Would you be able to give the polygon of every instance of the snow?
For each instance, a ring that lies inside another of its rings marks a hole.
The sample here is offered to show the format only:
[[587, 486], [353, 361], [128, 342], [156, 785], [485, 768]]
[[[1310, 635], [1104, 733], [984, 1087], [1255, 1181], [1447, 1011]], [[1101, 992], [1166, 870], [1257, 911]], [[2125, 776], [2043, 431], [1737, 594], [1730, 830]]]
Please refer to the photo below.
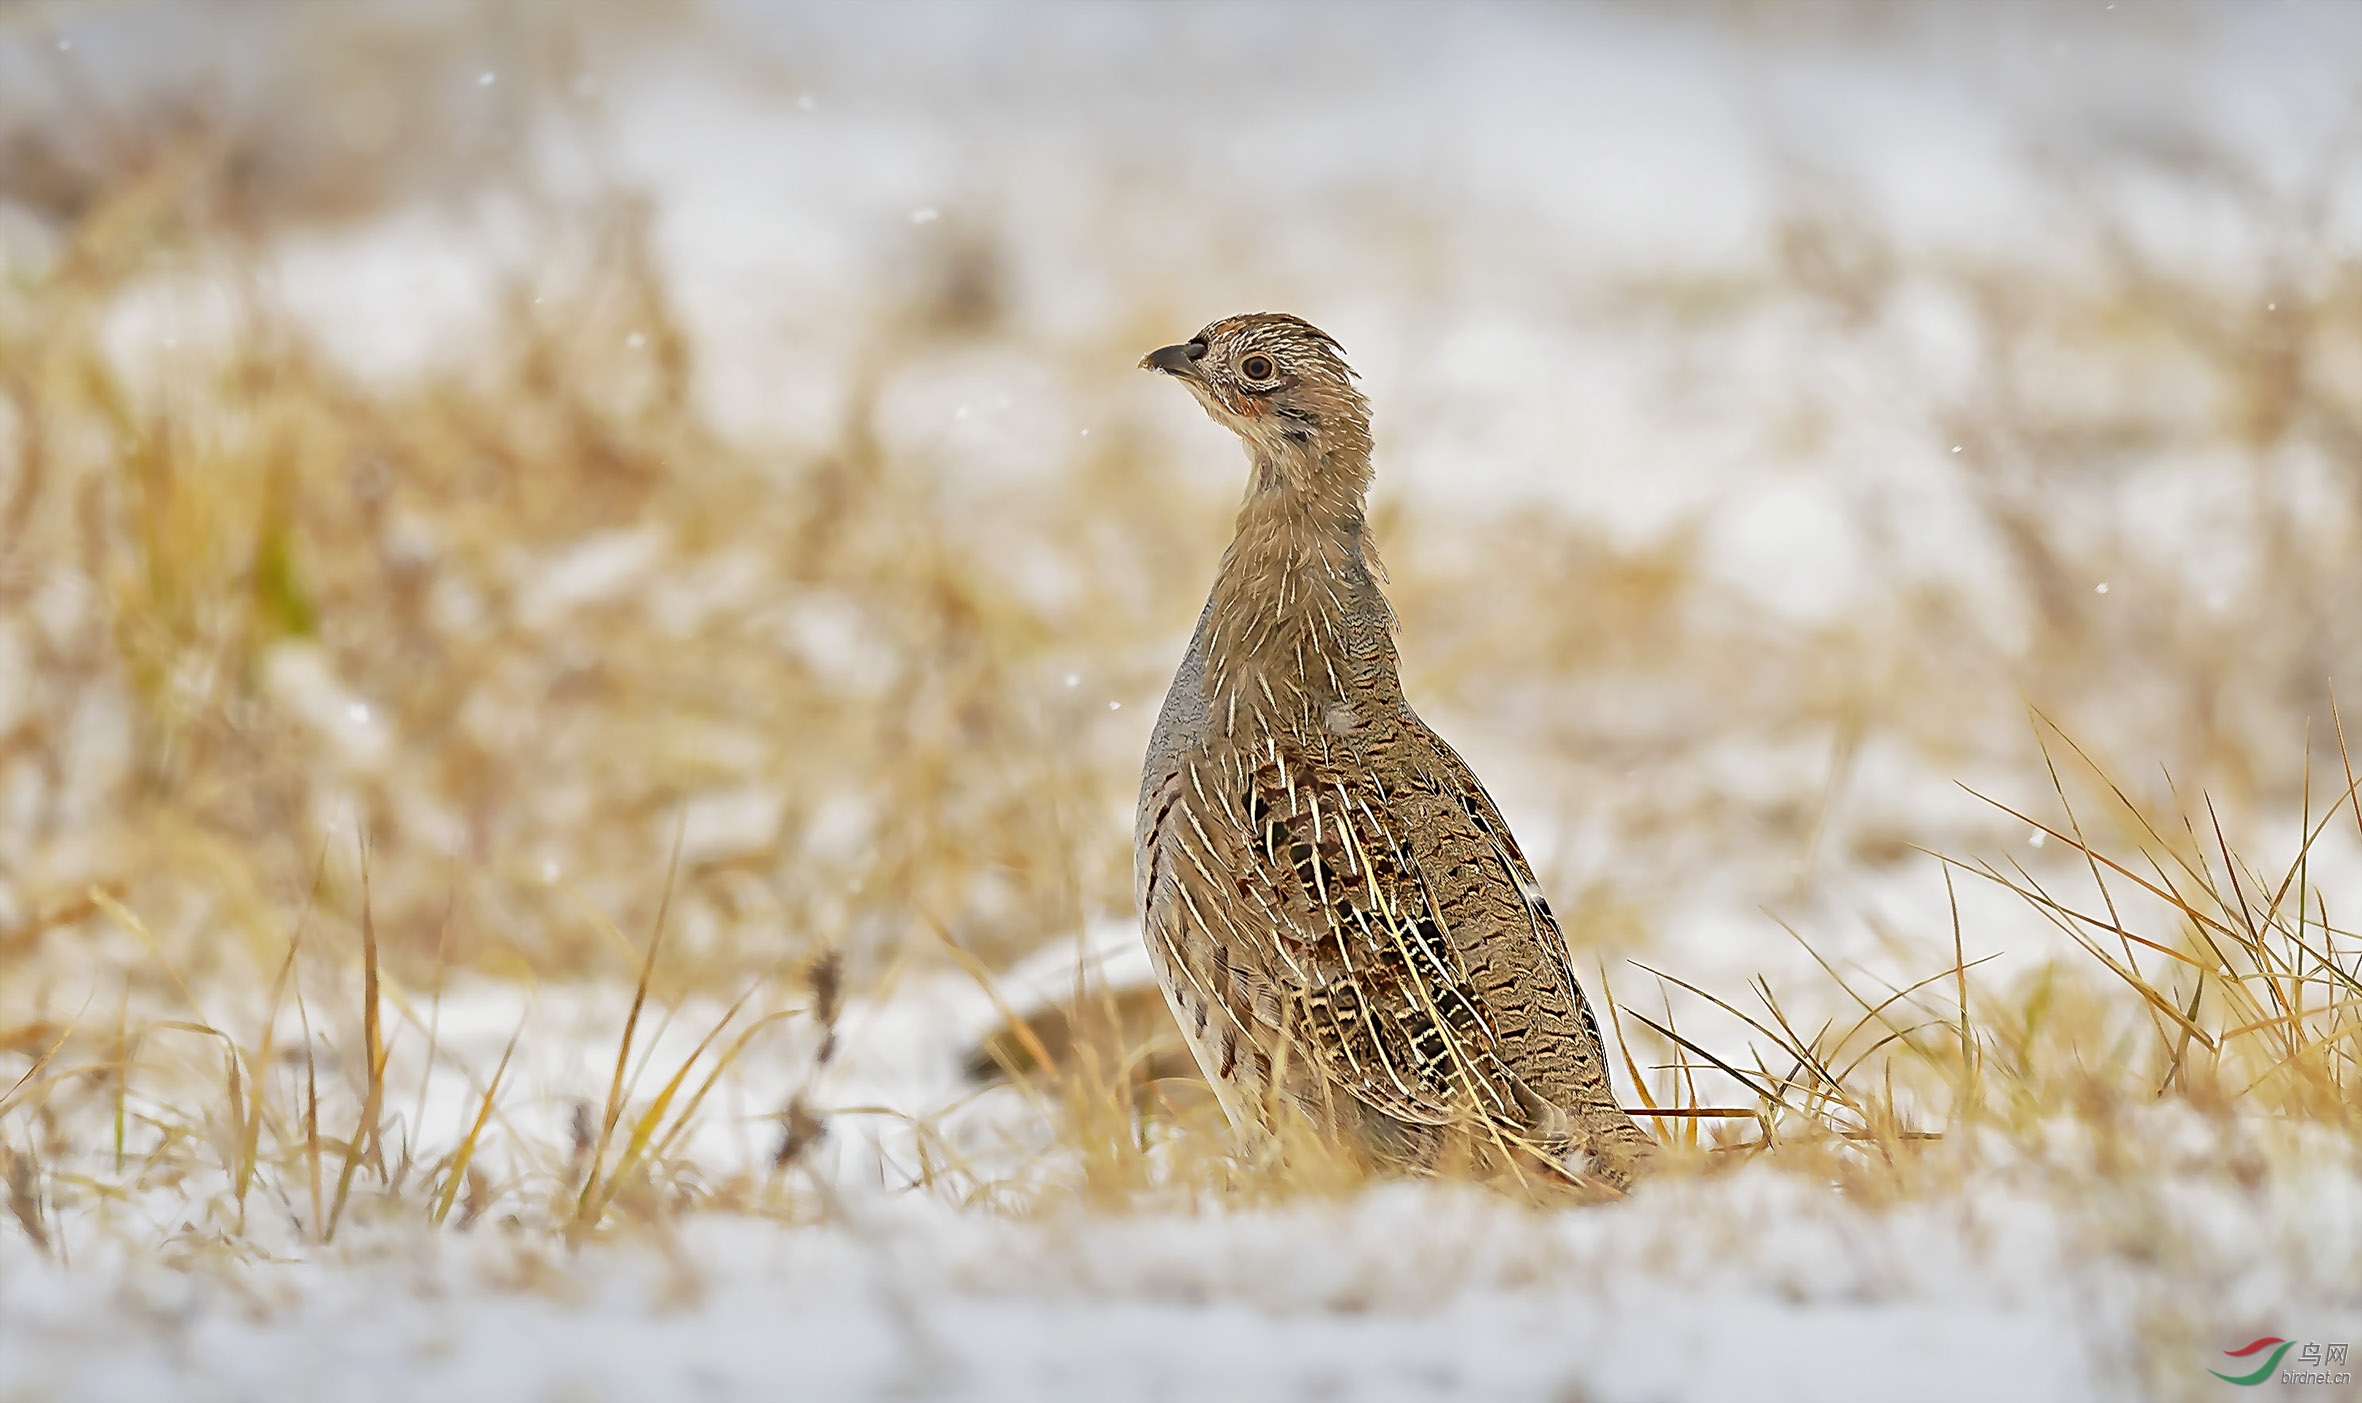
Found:
[[[285, 1294], [294, 1266], [258, 1267], [233, 1286], [151, 1267], [95, 1293], [92, 1276], [11, 1262], [0, 1334], [19, 1396], [114, 1400], [297, 1392], [325, 1399], [707, 1398], [1182, 1399], [1825, 1399], [1835, 1377], [1856, 1397], [2065, 1400], [2138, 1394], [2076, 1325], [2077, 1294], [2066, 1279], [2033, 1294], [1952, 1270], [1940, 1291], [1871, 1290], [1843, 1271], [1829, 1284], [1799, 1279], [1795, 1265], [1717, 1270], [1699, 1284], [1622, 1276], [1659, 1227], [1632, 1216], [1575, 1241], [1482, 1204], [1436, 1204], [1402, 1193], [1378, 1197], [1344, 1215], [1057, 1223], [1029, 1230], [953, 1217], [878, 1216], [864, 1230], [786, 1232], [760, 1223], [700, 1219], [669, 1242], [607, 1246], [554, 1262], [496, 1236], [373, 1242], [318, 1289]], [[1915, 1224], [1875, 1235], [1872, 1252], [1953, 1266], [1957, 1235]], [[1426, 1280], [1444, 1232], [1450, 1257], [1490, 1259], [1444, 1285]], [[1841, 1258], [1840, 1236], [1813, 1227], [1779, 1245]], [[545, 1290], [486, 1290], [487, 1284], [537, 1276]], [[142, 1321], [130, 1340], [100, 1319]]]
[[[1938, 1400], [2143, 1398], [2179, 1388], [2249, 1323], [2294, 1336], [2350, 1339], [2362, 1326], [2349, 1265], [2362, 1250], [2362, 1180], [2334, 1142], [2281, 1148], [2298, 1168], [2246, 1191], [2227, 1186], [2214, 1165], [2243, 1141], [2285, 1132], [2164, 1109], [2144, 1114], [2140, 1134], [2170, 1155], [2175, 1172], [2109, 1199], [2072, 1188], [2099, 1150], [2081, 1125], [2065, 1125], [2046, 1156], [1963, 1144], [1937, 1164], [1968, 1175], [1960, 1193], [1880, 1205], [1799, 1175], [1754, 1166], [1656, 1179], [1620, 1205], [1540, 1213], [1478, 1188], [1399, 1183], [1342, 1200], [1109, 1217], [1072, 1209], [1007, 1219], [887, 1186], [904, 1149], [841, 1118], [824, 1164], [836, 1208], [820, 1225], [707, 1213], [570, 1247], [489, 1219], [461, 1233], [424, 1228], [411, 1209], [361, 1195], [334, 1245], [285, 1240], [265, 1257], [208, 1256], [202, 1217], [174, 1232], [173, 1189], [155, 1185], [122, 1204], [60, 1213], [52, 1225], [70, 1267], [0, 1234], [0, 1351], [12, 1398], [114, 1400], [302, 1395], [330, 1400], [743, 1398], [1158, 1399], [1816, 1400], [1860, 1396]], [[968, 1097], [954, 1055], [994, 1015], [981, 992], [944, 980], [847, 1012], [847, 1062], [831, 1096], [935, 1114]], [[528, 1083], [591, 1090], [611, 1052], [581, 1030], [616, 1021], [615, 990], [545, 990], [520, 1050]], [[449, 1085], [429, 1102], [430, 1127], [465, 1100], [453, 1063], [484, 1069], [515, 1026], [516, 995], [488, 986], [447, 999], [438, 1019]], [[1010, 993], [1048, 995], [1073, 966], [1046, 955], [1011, 975]], [[768, 1154], [715, 1126], [697, 1152], [720, 1169]], [[706, 1011], [681, 1010], [659, 1035], [658, 1072], [699, 1031]], [[1112, 962], [1140, 960], [1138, 943], [1109, 928], [1085, 944]], [[1021, 1099], [1003, 1090], [972, 1105], [1015, 1125]], [[134, 1246], [124, 1216], [148, 1217], [167, 1251]], [[562, 1117], [566, 1097], [553, 1095], [508, 1118]]]
[[[830, 1186], [818, 1223], [708, 1212], [616, 1231], [573, 1248], [492, 1215], [462, 1231], [428, 1229], [409, 1202], [358, 1195], [338, 1240], [323, 1246], [263, 1220], [303, 1210], [257, 1201], [254, 1255], [212, 1250], [206, 1183], [151, 1183], [123, 1199], [52, 1210], [53, 1259], [16, 1233], [0, 1234], [0, 1355], [13, 1399], [224, 1399], [291, 1394], [331, 1400], [753, 1398], [1534, 1400], [2137, 1399], [2185, 1389], [2212, 1355], [2260, 1330], [2336, 1340], [2362, 1332], [2350, 1265], [2362, 1251], [2362, 1179], [2336, 1139], [2161, 1106], [2122, 1129], [2161, 1156], [2166, 1172], [2093, 1195], [2086, 1177], [2109, 1150], [2079, 1121], [2025, 1147], [1969, 1141], [1932, 1151], [1926, 1173], [1961, 1176], [1959, 1191], [1884, 1203], [1762, 1164], [1666, 1175], [1616, 1205], [1540, 1212], [1474, 1187], [1396, 1182], [1342, 1199], [1108, 1215], [1067, 1208], [1003, 1218], [901, 1187], [915, 1160], [904, 1117], [929, 1118], [979, 1157], [1026, 1134], [1026, 1102], [1008, 1088], [976, 1094], [958, 1063], [1000, 1013], [976, 984], [951, 975], [914, 980], [844, 1014], [842, 1062], [819, 1087], [825, 1104], [882, 1107], [887, 1116], [839, 1116], [808, 1172]], [[417, 1123], [438, 1141], [524, 1020], [500, 1125], [524, 1143], [556, 1137], [574, 1101], [602, 1090], [626, 991], [596, 985], [538, 993], [486, 981], [455, 988], [433, 1013], [439, 1056]], [[1144, 973], [1145, 955], [1127, 927], [1108, 925], [1011, 971], [998, 993], [1021, 1010], [1070, 989], [1078, 962], [1118, 985]], [[687, 1153], [717, 1175], [761, 1171], [770, 1139], [720, 1115], [701, 1127]], [[700, 1002], [650, 1017], [648, 1066], [661, 1078], [721, 1012]], [[776, 1106], [805, 1060], [769, 1043], [748, 1061], [730, 1104]], [[2272, 1138], [2281, 1172], [2240, 1189], [2221, 1166]], [[409, 1112], [420, 1038], [399, 1029], [391, 1104]]]

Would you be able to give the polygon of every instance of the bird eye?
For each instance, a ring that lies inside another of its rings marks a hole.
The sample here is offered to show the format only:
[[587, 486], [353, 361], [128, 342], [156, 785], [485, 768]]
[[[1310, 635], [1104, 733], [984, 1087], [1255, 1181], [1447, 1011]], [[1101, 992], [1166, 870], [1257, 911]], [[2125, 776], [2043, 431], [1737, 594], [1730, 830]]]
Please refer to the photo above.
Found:
[[1252, 381], [1268, 381], [1275, 378], [1276, 367], [1270, 356], [1260, 353], [1253, 353], [1243, 358], [1239, 364], [1239, 371], [1243, 378]]

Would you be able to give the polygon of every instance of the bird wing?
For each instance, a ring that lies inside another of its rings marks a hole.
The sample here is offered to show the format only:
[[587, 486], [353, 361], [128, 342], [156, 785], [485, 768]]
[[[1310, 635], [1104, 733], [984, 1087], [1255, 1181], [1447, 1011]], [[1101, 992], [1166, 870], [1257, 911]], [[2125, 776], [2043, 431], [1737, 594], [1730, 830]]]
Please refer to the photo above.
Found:
[[1178, 764], [1151, 827], [1146, 885], [1152, 939], [1204, 1030], [1209, 1003], [1235, 1029], [1271, 1028], [1321, 1069], [1325, 1081], [1397, 1120], [1429, 1126], [1480, 1119], [1516, 1135], [1563, 1141], [1582, 1077], [1571, 1061], [1586, 1057], [1605, 1093], [1597, 1036], [1577, 1032], [1580, 1005], [1557, 926], [1497, 813], [1465, 766], [1405, 710], [1403, 721], [1347, 764], [1324, 728], [1267, 729]]
[[1430, 862], [1462, 874], [1462, 886], [1446, 905], [1454, 909], [1461, 945], [1472, 952], [1472, 979], [1495, 1014], [1506, 1061], [1553, 1104], [1574, 1112], [1616, 1139], [1644, 1140], [1614, 1100], [1600, 1027], [1575, 975], [1563, 931], [1531, 867], [1489, 794], [1457, 752], [1413, 716], [1409, 724], [1426, 773], [1447, 805], [1465, 815], [1466, 828], [1455, 821], [1434, 829], [1441, 850]]

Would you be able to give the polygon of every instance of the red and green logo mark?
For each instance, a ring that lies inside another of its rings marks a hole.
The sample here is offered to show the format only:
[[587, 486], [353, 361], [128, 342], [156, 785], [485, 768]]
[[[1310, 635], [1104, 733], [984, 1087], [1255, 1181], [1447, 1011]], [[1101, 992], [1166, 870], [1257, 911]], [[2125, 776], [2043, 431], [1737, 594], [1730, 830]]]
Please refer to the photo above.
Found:
[[2223, 1351], [2228, 1357], [2245, 1359], [2269, 1349], [2270, 1353], [2259, 1366], [2249, 1373], [2236, 1375], [2209, 1370], [2215, 1377], [2238, 1386], [2256, 1386], [2270, 1378], [2284, 1355], [2293, 1347], [2293, 1342], [2277, 1337], [2261, 1337], [2240, 1348]]
[[2298, 1349], [2296, 1365], [2277, 1374], [2282, 1384], [2348, 1386], [2354, 1375], [2343, 1367], [2348, 1362], [2350, 1342], [2307, 1341], [2302, 1344], [2272, 1336], [2257, 1338], [2243, 1347], [2222, 1351], [2229, 1358], [2248, 1360], [2263, 1357], [2250, 1373], [2235, 1374], [2209, 1369], [2215, 1377], [2236, 1386], [2253, 1387], [2272, 1379], [2290, 1349]]

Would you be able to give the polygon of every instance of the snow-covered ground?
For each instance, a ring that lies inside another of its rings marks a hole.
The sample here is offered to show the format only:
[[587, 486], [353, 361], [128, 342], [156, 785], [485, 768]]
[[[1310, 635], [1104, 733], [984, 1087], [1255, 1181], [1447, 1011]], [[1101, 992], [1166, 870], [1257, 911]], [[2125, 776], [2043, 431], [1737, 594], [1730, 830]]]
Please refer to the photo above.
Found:
[[[1762, 1179], [1650, 1191], [1634, 1206], [1533, 1219], [1488, 1198], [1401, 1186], [1332, 1210], [1000, 1223], [893, 1199], [849, 1204], [859, 1227], [786, 1230], [766, 1221], [700, 1217], [664, 1239], [568, 1251], [478, 1235], [363, 1231], [330, 1256], [216, 1272], [88, 1258], [66, 1271], [12, 1242], [0, 1251], [0, 1333], [13, 1397], [103, 1401], [301, 1395], [329, 1400], [750, 1398], [1173, 1399], [1814, 1400], [1860, 1398], [2080, 1400], [2161, 1396], [2160, 1375], [2202, 1380], [2208, 1346], [2144, 1360], [2125, 1326], [2143, 1296], [2198, 1290], [2086, 1247], [2045, 1208], [1996, 1193], [1937, 1209], [1865, 1214], [1793, 1181]], [[2281, 1332], [2351, 1337], [2361, 1317], [2308, 1304], [2323, 1283], [2274, 1280], [2249, 1292]], [[2279, 1237], [2210, 1268], [2252, 1271]], [[2302, 1217], [2325, 1202], [2315, 1198], [2241, 1223]], [[1721, 1246], [1681, 1259], [1709, 1223]]]
[[[1683, 1400], [1880, 1398], [2077, 1400], [2201, 1397], [2219, 1352], [2262, 1334], [2336, 1342], [2362, 1333], [2352, 1265], [2362, 1258], [2362, 1179], [2338, 1138], [2164, 1108], [2115, 1129], [2154, 1171], [2093, 1193], [2113, 1145], [2067, 1119], [2032, 1152], [2003, 1142], [1943, 1146], [1918, 1171], [1955, 1188], [1888, 1198], [1764, 1165], [1658, 1179], [1618, 1205], [1540, 1212], [1475, 1187], [1395, 1184], [1343, 1199], [1111, 1215], [1059, 1207], [1003, 1218], [903, 1187], [917, 1167], [908, 1136], [865, 1128], [891, 1120], [842, 1115], [811, 1168], [833, 1197], [825, 1222], [706, 1212], [572, 1246], [494, 1215], [461, 1232], [425, 1227], [412, 1202], [361, 1194], [333, 1245], [308, 1244], [292, 1228], [302, 1205], [259, 1195], [243, 1248], [225, 1248], [219, 1176], [144, 1183], [126, 1195], [71, 1195], [49, 1218], [55, 1254], [0, 1234], [0, 1355], [11, 1400], [245, 1399], [294, 1393], [331, 1400], [894, 1398]], [[909, 1112], [988, 1161], [1036, 1132], [1016, 1091], [975, 1093], [958, 1062], [995, 1013], [975, 985], [944, 979], [846, 1011], [841, 1069], [822, 1088], [827, 1104]], [[428, 1128], [465, 1115], [473, 1096], [458, 1068], [485, 1075], [521, 1016], [542, 1065], [520, 1067], [500, 1123], [520, 1142], [555, 1142], [572, 1097], [596, 1098], [621, 1008], [604, 995], [545, 991], [536, 1010], [492, 986], [445, 1000], [442, 1077], [422, 1099]], [[690, 1154], [715, 1175], [760, 1171], [773, 1135], [720, 1115]], [[659, 1075], [688, 1050], [708, 1010], [682, 1009], [650, 1058]], [[785, 1084], [753, 1070], [741, 1089], [760, 1104]], [[2241, 1184], [2241, 1166], [2268, 1154], [2275, 1172]]]
[[[909, 1127], [924, 1123], [986, 1176], [1041, 1154], [1039, 1117], [1013, 1088], [977, 1089], [961, 1065], [1007, 1004], [1022, 1012], [1056, 996], [1075, 961], [1054, 949], [986, 992], [958, 973], [918, 978], [845, 1010], [836, 1064], [812, 1090], [836, 1115], [830, 1137], [787, 1182], [828, 1185], [822, 1222], [705, 1212], [571, 1246], [497, 1212], [462, 1232], [427, 1228], [412, 1201], [362, 1191], [334, 1244], [306, 1243], [291, 1180], [258, 1195], [241, 1247], [229, 1248], [220, 1174], [136, 1180], [130, 1193], [65, 1193], [47, 1217], [54, 1252], [0, 1235], [0, 1354], [11, 1399], [236, 1399], [296, 1393], [336, 1400], [565, 1398], [1318, 1399], [2128, 1399], [2199, 1396], [2217, 1352], [2264, 1333], [2334, 1342], [2362, 1332], [2352, 1264], [2362, 1258], [2362, 1178], [2337, 1136], [2167, 1107], [2112, 1127], [2063, 1117], [2047, 1135], [1944, 1145], [1924, 1158], [1919, 1190], [1888, 1194], [1763, 1164], [1659, 1178], [1618, 1205], [1540, 1212], [1473, 1186], [1391, 1184], [1346, 1199], [1111, 1215], [1052, 1205], [1007, 1218], [909, 1189], [920, 1161]], [[420, 1091], [417, 1027], [396, 1033], [392, 1100], [435, 1142], [454, 1141], [512, 1031], [526, 1028], [484, 1161], [504, 1181], [535, 1172], [532, 1149], [561, 1143], [571, 1106], [600, 1097], [628, 996], [617, 988], [517, 990], [487, 982], [456, 987], [433, 1010], [439, 1067]], [[777, 1131], [765, 1114], [793, 1090], [814, 1041], [808, 1028], [750, 1057], [682, 1155], [712, 1176], [762, 1177]], [[651, 1075], [667, 1076], [723, 1011], [690, 1003], [642, 1032]], [[1098, 932], [1096, 977], [1129, 978], [1124, 930]], [[2112, 1180], [2107, 1161], [2130, 1153], [2144, 1173]]]

